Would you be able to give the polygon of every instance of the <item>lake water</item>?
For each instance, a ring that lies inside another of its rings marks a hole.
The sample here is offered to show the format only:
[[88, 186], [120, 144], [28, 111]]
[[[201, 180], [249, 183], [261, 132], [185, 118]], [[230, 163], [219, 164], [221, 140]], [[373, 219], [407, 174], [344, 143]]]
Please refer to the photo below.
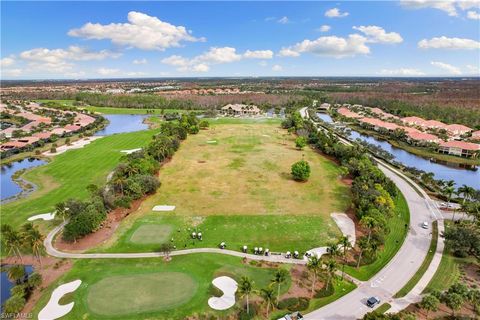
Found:
[[[1, 279], [0, 285], [1, 283], [1, 296], [0, 298], [1, 304], [2, 307], [4, 303], [10, 296], [10, 290], [15, 284], [11, 282], [8, 278], [7, 272], [1, 272], [1, 276], [0, 281]], [[26, 273], [30, 275], [33, 271], [33, 267], [29, 265], [27, 265], [26, 267], [25, 265]]]
[[[473, 170], [456, 167], [455, 164], [442, 164], [436, 163], [393, 146], [387, 141], [381, 140], [352, 130], [349, 137], [353, 140], [359, 139], [378, 146], [390, 153], [394, 156], [394, 160], [398, 161], [409, 167], [413, 167], [426, 172], [433, 172], [436, 179], [451, 180], [455, 181], [457, 189], [461, 185], [465, 184], [474, 188], [480, 190], [480, 170]], [[317, 116], [328, 123], [334, 122], [328, 114], [321, 113], [317, 113]]]
[[148, 124], [143, 123], [144, 119], [148, 118], [151, 115], [138, 115], [118, 114], [106, 115], [101, 115], [105, 118], [108, 119], [110, 123], [104, 129], [99, 131], [94, 134], [96, 136], [103, 136], [121, 133], [131, 132], [144, 130], [148, 129]]
[[29, 159], [25, 159], [6, 165], [1, 166], [1, 198], [2, 200], [13, 196], [21, 192], [22, 190], [20, 186], [12, 180], [12, 175], [17, 171], [22, 169], [26, 169], [34, 167], [45, 164], [46, 162], [42, 160], [30, 158]]

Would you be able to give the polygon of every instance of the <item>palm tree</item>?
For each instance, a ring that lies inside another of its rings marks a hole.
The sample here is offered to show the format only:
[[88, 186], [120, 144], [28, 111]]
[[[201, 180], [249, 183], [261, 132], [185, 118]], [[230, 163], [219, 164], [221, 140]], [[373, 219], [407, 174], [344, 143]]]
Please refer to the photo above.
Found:
[[322, 264], [319, 258], [315, 255], [314, 255], [309, 258], [307, 263], [307, 267], [313, 274], [313, 278], [311, 292], [311, 296], [313, 297], [316, 281], [317, 275], [320, 270], [321, 270], [322, 266]]
[[23, 241], [22, 236], [19, 232], [15, 230], [9, 225], [5, 225], [7, 224], [1, 226], [1, 231], [2, 239], [4, 244], [7, 249], [8, 255], [15, 255], [21, 259], [19, 260], [23, 263], [23, 259], [20, 250], [23, 244]]
[[342, 246], [343, 253], [343, 257], [342, 276], [342, 281], [344, 277], [344, 270], [347, 260], [346, 262], [346, 258], [347, 250], [353, 247], [349, 239], [349, 238], [348, 234], [347, 236], [343, 236], [339, 239], [338, 244], [338, 245]]
[[116, 176], [112, 182], [115, 189], [119, 189], [122, 196], [124, 195], [124, 188], [126, 184], [126, 180], [124, 176], [120, 175], [116, 175]]
[[[443, 192], [444, 194], [447, 198], [448, 199], [447, 204], [447, 208], [450, 208], [450, 204], [452, 195], [455, 193], [455, 190], [453, 186], [448, 186], [444, 188]], [[454, 210], [453, 221], [455, 216], [455, 211]]]
[[365, 228], [368, 230], [368, 238], [367, 243], [369, 243], [371, 238], [372, 231], [378, 226], [378, 221], [372, 217], [370, 216], [363, 216], [360, 221], [360, 224]]
[[57, 203], [55, 207], [55, 216], [58, 217], [62, 217], [62, 218], [65, 223], [65, 218], [69, 217], [68, 216], [68, 209], [65, 204], [64, 202], [59, 202], [61, 203]]
[[240, 281], [240, 283], [238, 288], [239, 294], [240, 292], [241, 297], [246, 297], [246, 303], [247, 301], [246, 308], [247, 314], [249, 314], [249, 295], [252, 293], [253, 289], [254, 282], [248, 277], [247, 276], [243, 276]]
[[277, 294], [277, 301], [279, 300], [281, 284], [283, 284], [286, 280], [289, 273], [286, 269], [280, 268], [278, 269], [277, 269], [272, 280], [272, 284], [276, 284], [278, 285]]
[[369, 239], [365, 238], [366, 237], [361, 237], [358, 242], [358, 246], [360, 250], [359, 256], [358, 257], [357, 264], [356, 268], [358, 269], [360, 265], [361, 260], [364, 250], [368, 249], [370, 244], [369, 243]]
[[336, 257], [340, 254], [340, 250], [338, 244], [336, 243], [329, 243], [327, 246], [327, 251], [332, 257]]
[[31, 223], [27, 223], [22, 226], [23, 237], [28, 248], [31, 249], [34, 255], [39, 261], [40, 265], [42, 265], [41, 259], [41, 255], [44, 247], [43, 246], [44, 237], [38, 229], [38, 227], [36, 227]]
[[13, 265], [8, 268], [7, 273], [8, 279], [12, 282], [16, 284], [19, 284], [25, 276], [25, 267], [22, 265]]
[[329, 288], [330, 281], [333, 277], [334, 276], [337, 269], [337, 262], [333, 259], [329, 259], [325, 264], [326, 268], [325, 270], [327, 275], [326, 288], [327, 291]]
[[269, 319], [269, 315], [270, 307], [274, 305], [275, 300], [275, 296], [274, 291], [272, 288], [264, 288], [266, 289], [261, 289], [259, 293], [261, 298], [262, 298], [267, 307], [266, 312], [266, 318]]

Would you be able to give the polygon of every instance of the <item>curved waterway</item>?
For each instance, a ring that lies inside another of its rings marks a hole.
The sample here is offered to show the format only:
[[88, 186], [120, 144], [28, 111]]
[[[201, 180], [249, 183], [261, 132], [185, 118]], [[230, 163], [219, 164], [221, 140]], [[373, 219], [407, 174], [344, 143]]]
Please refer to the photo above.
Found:
[[[354, 140], [358, 139], [380, 147], [394, 156], [394, 160], [399, 162], [409, 167], [413, 167], [426, 172], [433, 172], [436, 179], [453, 180], [456, 184], [456, 188], [464, 184], [480, 190], [480, 172], [477, 168], [467, 169], [460, 167], [456, 164], [440, 164], [408, 152], [402, 149], [394, 147], [387, 141], [378, 139], [374, 137], [360, 133], [352, 129], [350, 133], [350, 138]], [[333, 123], [333, 119], [327, 114], [321, 113], [317, 113], [317, 116], [324, 121], [328, 123]]]
[[13, 174], [18, 171], [23, 169], [27, 169], [41, 165], [45, 164], [46, 162], [42, 160], [32, 158], [28, 158], [10, 164], [2, 165], [1, 168], [1, 200], [3, 200], [14, 196], [22, 192], [22, 188], [14, 181], [12, 179]]
[[140, 115], [118, 114], [107, 114], [102, 116], [109, 120], [109, 124], [103, 129], [99, 131], [94, 134], [96, 136], [103, 136], [115, 134], [120, 133], [132, 132], [144, 130], [148, 129], [148, 125], [143, 121], [151, 115]]

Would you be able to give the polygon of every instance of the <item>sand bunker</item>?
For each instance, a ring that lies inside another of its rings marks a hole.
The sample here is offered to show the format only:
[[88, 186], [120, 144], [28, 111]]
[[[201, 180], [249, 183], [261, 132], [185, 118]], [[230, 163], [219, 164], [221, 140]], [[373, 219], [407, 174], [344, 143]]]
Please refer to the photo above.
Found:
[[127, 154], [129, 154], [142, 150], [142, 148], [134, 148], [136, 149], [121, 150], [120, 152]]
[[71, 149], [77, 149], [81, 148], [95, 140], [104, 137], [102, 136], [93, 136], [91, 137], [82, 139], [74, 142], [69, 145], [63, 145], [59, 147], [56, 148], [56, 152], [54, 153], [49, 152], [51, 151], [44, 152], [43, 155], [48, 156], [54, 156], [65, 152]]
[[47, 221], [52, 220], [55, 218], [55, 213], [46, 213], [44, 214], [40, 214], [32, 216], [27, 219], [28, 221], [32, 221], [40, 219]]
[[344, 235], [348, 236], [352, 246], [354, 246], [356, 241], [355, 226], [353, 220], [344, 213], [332, 213], [331, 216], [336, 223], [343, 234]]
[[210, 144], [214, 144], [218, 142], [215, 140], [208, 140], [207, 143]]
[[71, 282], [61, 285], [54, 290], [46, 306], [39, 312], [38, 317], [39, 320], [51, 320], [60, 318], [69, 313], [72, 309], [74, 305], [74, 302], [64, 305], [59, 305], [59, 300], [66, 294], [73, 292], [78, 289], [82, 281], [80, 280], [76, 280]]
[[152, 211], [173, 211], [175, 208], [175, 206], [167, 205], [157, 205], [152, 208]]
[[223, 295], [220, 297], [213, 297], [208, 300], [208, 303], [211, 308], [215, 310], [225, 310], [230, 308], [235, 305], [236, 300], [235, 299], [235, 293], [237, 290], [238, 286], [237, 282], [233, 279], [229, 277], [225, 276], [215, 278], [212, 282], [212, 284], [223, 292]]

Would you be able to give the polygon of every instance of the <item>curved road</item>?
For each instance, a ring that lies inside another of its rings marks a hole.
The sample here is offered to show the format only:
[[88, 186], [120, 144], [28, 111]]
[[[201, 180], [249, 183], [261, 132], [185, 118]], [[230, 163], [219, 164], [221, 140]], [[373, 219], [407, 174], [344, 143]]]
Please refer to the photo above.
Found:
[[[414, 182], [396, 169], [382, 161], [376, 159], [381, 170], [395, 183], [406, 199], [410, 212], [410, 229], [402, 246], [395, 256], [386, 266], [367, 282], [358, 282], [359, 286], [350, 293], [335, 301], [306, 315], [304, 319], [358, 319], [372, 310], [365, 305], [366, 298], [377, 295], [384, 302], [392, 302], [395, 294], [413, 277], [425, 258], [431, 241], [431, 231], [421, 228], [421, 224], [425, 221], [433, 222], [438, 219], [442, 222], [442, 216], [429, 196]], [[59, 251], [53, 247], [52, 242], [55, 236], [64, 227], [65, 221], [49, 233], [44, 242], [47, 253], [55, 257], [79, 259], [87, 258], [153, 258], [164, 257], [163, 253], [158, 252], [138, 253], [75, 253]], [[212, 253], [223, 254], [256, 260], [284, 263], [305, 264], [305, 259], [289, 259], [279, 255], [261, 256], [223, 249], [209, 248], [199, 248], [174, 251], [169, 255], [173, 256], [198, 253]], [[302, 117], [308, 117], [306, 107], [300, 110]], [[439, 223], [439, 235], [443, 230], [443, 223]], [[341, 139], [342, 143], [351, 144], [347, 140]]]

